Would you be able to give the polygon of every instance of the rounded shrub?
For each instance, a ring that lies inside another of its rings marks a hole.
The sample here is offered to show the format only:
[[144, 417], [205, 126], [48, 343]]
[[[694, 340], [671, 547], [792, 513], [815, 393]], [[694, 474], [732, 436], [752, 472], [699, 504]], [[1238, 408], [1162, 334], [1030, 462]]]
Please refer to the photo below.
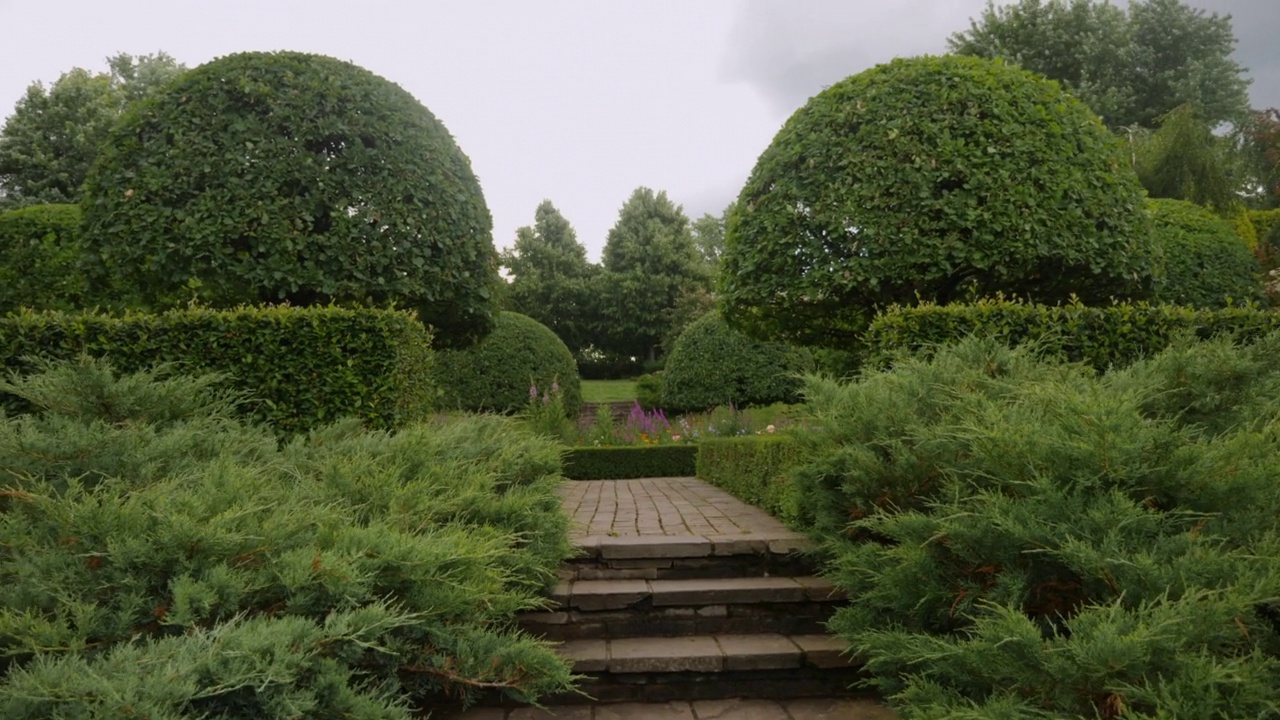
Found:
[[291, 52], [251, 52], [222, 57], [190, 71], [126, 113], [112, 130], [88, 175], [83, 203], [93, 279], [150, 307], [172, 306], [193, 299], [213, 307], [286, 302], [296, 305], [339, 303], [390, 305], [416, 309], [422, 321], [435, 327], [437, 344], [466, 344], [492, 327], [498, 278], [491, 217], [469, 161], [437, 118], [402, 88], [353, 64], [322, 56]]
[[810, 351], [779, 342], [767, 342], [754, 340], [730, 328], [715, 311], [690, 324], [677, 340], [667, 358], [662, 377], [662, 406], [673, 412], [697, 411], [730, 404], [740, 407], [796, 401], [802, 383], [797, 374], [814, 368]]
[[435, 354], [432, 369], [436, 385], [442, 389], [441, 404], [445, 408], [479, 412], [513, 413], [524, 410], [530, 401], [531, 387], [536, 387], [540, 395], [547, 393], [557, 383], [568, 416], [575, 418], [582, 404], [579, 378], [573, 355], [554, 332], [533, 318], [504, 310], [498, 314], [493, 332], [470, 347], [442, 351]]
[[1118, 142], [1091, 111], [1053, 82], [998, 61], [948, 56], [894, 60], [843, 80], [814, 97], [788, 120], [758, 161], [728, 218], [719, 290], [726, 319], [737, 328], [768, 339], [784, 338], [836, 348], [857, 337], [881, 306], [928, 301], [943, 303], [1002, 292], [1050, 304], [1076, 295], [1085, 302], [1142, 297], [1150, 291], [1151, 255], [1140, 183], [1124, 159]]
[[1161, 277], [1157, 287], [1156, 299], [1164, 303], [1202, 308], [1219, 308], [1263, 299], [1262, 272], [1257, 256], [1247, 245], [1230, 222], [1191, 202], [1174, 199], [1155, 199], [1149, 201], [1153, 235], [1163, 255]]
[[0, 213], [0, 314], [20, 308], [66, 310], [80, 309], [85, 301], [86, 282], [80, 264], [82, 255], [80, 207], [68, 204], [46, 204]]

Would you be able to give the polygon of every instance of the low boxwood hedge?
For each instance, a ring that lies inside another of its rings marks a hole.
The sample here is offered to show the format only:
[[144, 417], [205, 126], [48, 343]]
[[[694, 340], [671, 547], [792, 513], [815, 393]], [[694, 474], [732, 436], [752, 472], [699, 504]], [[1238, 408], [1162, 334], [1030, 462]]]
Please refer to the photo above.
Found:
[[759, 435], [743, 437], [721, 438], [708, 438], [699, 442], [695, 476], [726, 491], [745, 502], [763, 509], [784, 520], [789, 515], [790, 489], [785, 473], [800, 460], [800, 447], [791, 437], [783, 435]]
[[660, 445], [656, 446], [623, 446], [571, 447], [564, 458], [564, 475], [571, 480], [602, 480], [659, 477], [686, 477], [695, 475], [698, 447], [693, 445]]
[[[395, 428], [427, 415], [436, 396], [428, 374], [431, 358], [429, 333], [414, 316], [403, 312], [370, 309], [270, 307], [219, 311], [204, 309], [175, 310], [157, 314], [108, 315], [28, 312], [0, 319], [0, 366], [11, 373], [25, 374], [35, 369], [34, 359], [62, 360], [84, 355], [109, 359], [121, 372], [132, 372], [166, 362], [195, 373], [217, 372], [228, 376], [230, 386], [250, 397], [241, 409], [248, 417], [267, 423], [284, 434], [302, 433], [342, 417], [353, 416], [376, 428]], [[29, 409], [15, 396], [0, 395], [0, 407], [12, 413]]]

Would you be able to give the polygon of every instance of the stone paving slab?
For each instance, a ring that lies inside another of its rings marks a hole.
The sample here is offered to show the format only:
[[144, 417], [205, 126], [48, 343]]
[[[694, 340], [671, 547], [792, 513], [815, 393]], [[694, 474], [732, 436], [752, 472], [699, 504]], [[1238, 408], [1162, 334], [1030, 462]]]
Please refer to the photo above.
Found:
[[570, 706], [541, 709], [529, 708], [507, 709], [480, 707], [446, 720], [897, 720], [897, 716], [880, 702], [866, 699], [839, 699], [817, 698], [797, 700], [753, 700], [737, 699], [688, 702], [607, 704], [594, 706]]
[[722, 490], [694, 477], [592, 481], [568, 481], [561, 486], [560, 492], [565, 509], [573, 520], [572, 534], [579, 539], [678, 536], [703, 538], [709, 541], [708, 555], [714, 549], [716, 540], [721, 543], [741, 542], [751, 537], [776, 536], [783, 542], [796, 542], [800, 538], [763, 510], [746, 504]]
[[843, 640], [829, 636], [788, 636], [775, 633], [752, 634], [697, 635], [676, 637], [632, 637], [609, 639], [570, 640], [559, 646], [559, 653], [571, 662], [575, 673], [645, 673], [690, 672], [715, 673], [726, 671], [797, 668], [803, 665], [823, 669], [852, 667], [853, 660], [843, 652], [848, 646]]

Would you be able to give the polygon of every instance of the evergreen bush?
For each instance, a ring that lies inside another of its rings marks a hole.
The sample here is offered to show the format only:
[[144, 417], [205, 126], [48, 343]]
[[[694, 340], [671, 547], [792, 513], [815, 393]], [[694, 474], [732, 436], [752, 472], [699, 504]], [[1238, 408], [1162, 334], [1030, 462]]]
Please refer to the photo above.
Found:
[[748, 406], [795, 402], [800, 388], [798, 373], [814, 369], [811, 352], [784, 343], [753, 340], [728, 326], [718, 313], [713, 311], [694, 322], [682, 333], [667, 357], [662, 377], [662, 407], [673, 412], [701, 411], [722, 405]]
[[82, 253], [80, 234], [81, 216], [79, 206], [66, 204], [47, 204], [0, 213], [0, 315], [21, 308], [64, 310], [80, 309], [86, 301], [87, 282], [80, 266]]
[[1228, 221], [1191, 202], [1173, 199], [1149, 200], [1152, 223], [1152, 231], [1162, 255], [1159, 277], [1154, 298], [1161, 303], [1206, 308], [1218, 308], [1230, 305], [1262, 301], [1261, 267], [1255, 254]]
[[1053, 82], [998, 61], [949, 56], [898, 59], [847, 78], [818, 94], [790, 118], [759, 159], [728, 218], [719, 288], [722, 307], [730, 324], [763, 339], [787, 338], [822, 347], [841, 347], [855, 340], [880, 307], [926, 300], [944, 304], [1003, 292], [1054, 305], [1074, 295], [1087, 303], [1147, 296], [1153, 257], [1143, 204], [1144, 192], [1119, 143], [1091, 111]]
[[438, 352], [433, 357], [432, 376], [441, 391], [441, 405], [446, 408], [477, 412], [515, 413], [526, 408], [532, 392], [546, 393], [556, 386], [567, 416], [576, 417], [582, 403], [581, 385], [573, 355], [555, 333], [537, 321], [518, 313], [503, 311], [498, 315], [493, 332], [471, 347]]
[[323, 56], [292, 52], [248, 52], [221, 57], [185, 73], [127, 111], [112, 129], [86, 179], [83, 206], [90, 275], [95, 285], [134, 299], [148, 309], [163, 309], [195, 302], [221, 308], [267, 303], [389, 305], [416, 310], [421, 321], [434, 327], [437, 346], [465, 344], [491, 329], [499, 281], [490, 215], [470, 163], [440, 120], [401, 87], [352, 64]]
[[1280, 502], [1274, 479], [1280, 468], [1279, 414], [1270, 400], [1280, 391], [1279, 332], [1248, 346], [1235, 346], [1228, 340], [1180, 340], [1160, 355], [1100, 377], [1083, 365], [1061, 364], [981, 338], [970, 338], [927, 359], [905, 359], [890, 372], [868, 372], [852, 384], [812, 378], [807, 389], [809, 418], [796, 432], [805, 460], [791, 472], [802, 520], [831, 551], [831, 576], [851, 600], [833, 618], [831, 628], [849, 640], [879, 689], [907, 717], [1124, 717], [1273, 717], [1280, 678]]
[[[108, 358], [120, 370], [132, 372], [165, 362], [180, 364], [187, 371], [222, 373], [227, 385], [250, 397], [239, 406], [242, 413], [286, 435], [304, 432], [342, 417], [353, 416], [376, 428], [396, 428], [427, 415], [437, 396], [428, 372], [432, 359], [429, 333], [408, 313], [368, 309], [268, 307], [218, 311], [206, 309], [173, 310], [158, 314], [130, 313], [119, 317], [100, 314], [26, 313], [0, 319], [0, 367], [23, 374], [33, 369], [32, 359], [73, 359], [82, 354]], [[0, 407], [19, 412], [30, 405], [0, 391]]]
[[862, 340], [873, 365], [882, 365], [905, 354], [931, 354], [939, 348], [973, 335], [995, 338], [1012, 345], [1032, 344], [1040, 354], [1074, 362], [1083, 362], [1100, 371], [1127, 364], [1165, 348], [1179, 333], [1190, 332], [1203, 339], [1224, 333], [1247, 341], [1280, 327], [1280, 314], [1255, 308], [1233, 307], [1214, 310], [1162, 305], [1118, 305], [1087, 307], [1076, 303], [1060, 306], [1045, 306], [995, 299], [982, 299], [971, 304], [931, 305], [892, 308], [875, 319]]
[[571, 549], [556, 489], [561, 480], [557, 445], [519, 431], [507, 418], [481, 417], [407, 427], [394, 434], [366, 431], [353, 421], [328, 426], [279, 448], [268, 430], [232, 419], [229, 398], [212, 391], [217, 379], [116, 375], [104, 362], [87, 359], [6, 383], [5, 389], [39, 406], [35, 413], [0, 419], [0, 474], [9, 479], [0, 519], [0, 641], [5, 657], [0, 685], [0, 717], [301, 718], [402, 719], [496, 690], [524, 702], [571, 688], [569, 669], [550, 647], [513, 630], [516, 612], [544, 605], [542, 595]]

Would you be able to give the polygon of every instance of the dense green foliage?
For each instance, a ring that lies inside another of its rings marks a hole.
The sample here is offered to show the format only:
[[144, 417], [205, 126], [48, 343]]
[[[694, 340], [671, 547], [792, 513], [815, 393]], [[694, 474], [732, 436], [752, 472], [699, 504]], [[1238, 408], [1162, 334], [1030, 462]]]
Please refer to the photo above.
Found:
[[880, 306], [928, 301], [953, 302], [1003, 291], [1053, 304], [1074, 295], [1089, 303], [1144, 295], [1149, 282], [1151, 257], [1140, 185], [1122, 156], [1120, 145], [1085, 106], [1064, 93], [1057, 84], [996, 61], [955, 57], [899, 59], [843, 80], [820, 93], [790, 119], [760, 157], [729, 218], [720, 284], [722, 308], [730, 324], [756, 336], [838, 348], [857, 338]]
[[730, 328], [715, 311], [691, 324], [679, 338], [667, 357], [662, 375], [662, 408], [676, 412], [699, 411], [722, 405], [748, 406], [796, 402], [801, 384], [799, 373], [814, 369], [809, 351], [782, 343], [753, 340]]
[[549, 647], [512, 630], [515, 612], [541, 606], [540, 593], [554, 583], [558, 566], [571, 552], [566, 518], [554, 491], [560, 480], [558, 448], [494, 416], [405, 428], [395, 434], [363, 431], [354, 421], [331, 426], [279, 448], [269, 429], [237, 422], [211, 379], [144, 375], [117, 377], [104, 362], [56, 365], [3, 387], [39, 406], [38, 413], [0, 419], [0, 473], [9, 479], [0, 521], [0, 647], [3, 653], [0, 716], [35, 720], [73, 717], [389, 719], [419, 717], [410, 707], [426, 708], [491, 689], [526, 700], [569, 688], [568, 666]]
[[792, 504], [796, 496], [789, 483], [788, 472], [801, 461], [800, 447], [787, 435], [756, 435], [747, 437], [707, 438], [699, 440], [696, 467], [697, 477], [722, 489], [749, 504], [765, 509], [777, 518], [788, 519], [800, 513]]
[[585, 247], [577, 239], [572, 227], [548, 199], [538, 206], [533, 227], [519, 227], [513, 248], [501, 252], [501, 263], [511, 276], [504, 303], [506, 309], [531, 317], [552, 330], [576, 356], [596, 341], [599, 308], [594, 296], [592, 282], [600, 268], [587, 262]]
[[568, 416], [576, 417], [582, 402], [580, 382], [573, 356], [565, 345], [550, 329], [533, 319], [518, 313], [504, 311], [498, 314], [494, 329], [487, 337], [470, 347], [438, 352], [433, 357], [431, 374], [441, 393], [441, 407], [477, 412], [513, 413], [523, 410], [530, 403], [531, 388], [537, 387], [539, 393], [551, 391], [554, 384]]
[[1271, 718], [1279, 712], [1275, 691], [1280, 684], [1280, 497], [1274, 486], [1280, 467], [1278, 332], [1244, 348], [1224, 340], [1179, 343], [1129, 368], [1098, 376], [1087, 367], [1048, 362], [988, 340], [969, 339], [927, 361], [914, 359], [847, 384], [814, 378], [807, 388], [807, 419], [796, 432], [805, 461], [791, 472], [801, 519], [832, 552], [831, 577], [850, 599], [832, 620], [903, 718]]
[[1269, 210], [1251, 210], [1248, 214], [1249, 218], [1255, 229], [1259, 242], [1280, 250], [1280, 208]]
[[46, 203], [77, 203], [81, 198], [81, 188], [87, 173], [110, 129], [127, 107], [139, 101], [181, 73], [186, 68], [162, 52], [157, 54], [137, 57], [122, 53], [107, 59], [109, 73], [92, 73], [82, 68], [75, 68], [64, 74], [47, 89], [39, 81], [30, 85], [0, 130], [0, 210]]
[[436, 328], [436, 345], [464, 344], [488, 332], [496, 309], [497, 271], [489, 213], [470, 163], [443, 125], [404, 89], [352, 64], [312, 54], [255, 52], [226, 56], [191, 70], [135, 107], [113, 128], [86, 181], [84, 206], [86, 243], [97, 281], [151, 308], [171, 307], [192, 298], [214, 307], [285, 302], [303, 306], [332, 303], [395, 305], [416, 310], [423, 322]]
[[0, 214], [0, 315], [20, 308], [69, 310], [81, 308], [86, 300], [87, 283], [80, 267], [82, 248], [80, 238], [81, 213], [78, 206], [67, 204], [34, 205]]
[[1249, 199], [1260, 208], [1275, 208], [1280, 202], [1280, 108], [1271, 108], [1253, 112], [1241, 128], [1240, 137], [1244, 151], [1246, 175], [1253, 180]]
[[1174, 108], [1190, 103], [1200, 108], [1211, 126], [1243, 120], [1249, 110], [1246, 69], [1232, 58], [1236, 42], [1229, 16], [1208, 13], [1177, 0], [1134, 0], [1123, 5], [1102, 0], [1023, 0], [1015, 3], [989, 3], [979, 19], [971, 21], [970, 29], [948, 39], [951, 52], [988, 58], [1002, 58], [1061, 83], [1115, 129], [1136, 126], [1155, 128], [1159, 118]]
[[573, 447], [568, 449], [564, 459], [564, 476], [574, 480], [601, 480], [664, 477], [687, 477], [695, 475], [698, 449], [696, 445], [655, 445], [651, 446], [627, 446]]
[[[437, 397], [428, 372], [432, 362], [429, 333], [408, 313], [362, 309], [276, 307], [228, 311], [174, 310], [159, 314], [129, 314], [119, 317], [94, 314], [26, 313], [0, 319], [0, 366], [14, 373], [32, 370], [31, 359], [73, 359], [82, 354], [108, 358], [123, 371], [134, 372], [161, 362], [176, 363], [191, 371], [224, 373], [228, 386], [249, 397], [241, 409], [244, 414], [285, 434], [304, 432], [342, 417], [353, 416], [377, 428], [397, 428], [425, 416]], [[0, 392], [0, 408], [21, 409], [23, 404]]]
[[1240, 184], [1235, 171], [1235, 149], [1230, 140], [1216, 136], [1211, 125], [1201, 118], [1195, 106], [1184, 105], [1159, 118], [1159, 129], [1153, 133], [1135, 130], [1128, 133], [1135, 170], [1150, 197], [1186, 200], [1224, 213], [1241, 204], [1238, 192]]
[[1250, 340], [1280, 327], [1280, 314], [1253, 308], [1235, 307], [1209, 311], [1177, 306], [1122, 305], [1087, 307], [1077, 304], [1061, 306], [1044, 306], [997, 300], [981, 300], [972, 304], [895, 308], [877, 317], [864, 337], [867, 355], [876, 364], [919, 352], [929, 355], [940, 347], [975, 334], [1015, 345], [1032, 344], [1041, 355], [1087, 364], [1098, 370], [1127, 365], [1139, 358], [1161, 351], [1177, 336], [1187, 331], [1205, 339], [1222, 333]]
[[694, 242], [689, 220], [681, 207], [672, 202], [665, 193], [641, 187], [636, 190], [621, 208], [618, 220], [609, 232], [602, 253], [603, 272], [598, 275], [596, 294], [599, 303], [602, 326], [598, 347], [610, 355], [655, 360], [669, 324], [668, 313], [688, 291], [709, 286], [710, 277]]
[[1229, 222], [1200, 206], [1184, 200], [1158, 199], [1150, 201], [1153, 233], [1162, 252], [1161, 273], [1154, 299], [1164, 303], [1202, 308], [1216, 308], [1262, 300], [1261, 268], [1255, 254], [1245, 243]]

